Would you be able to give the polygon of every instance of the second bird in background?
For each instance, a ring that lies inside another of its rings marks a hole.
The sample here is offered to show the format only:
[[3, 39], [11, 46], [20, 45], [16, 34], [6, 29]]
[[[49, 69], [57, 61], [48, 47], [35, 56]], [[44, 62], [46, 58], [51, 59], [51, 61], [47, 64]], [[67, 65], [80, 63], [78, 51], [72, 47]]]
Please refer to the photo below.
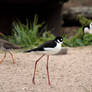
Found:
[[88, 26], [84, 26], [83, 28], [83, 32], [86, 33], [92, 34], [92, 21]]
[[11, 43], [6, 40], [0, 39], [0, 49], [4, 51], [5, 53], [3, 57], [0, 61], [0, 63], [2, 63], [6, 56], [6, 53], [9, 52], [12, 58], [13, 64], [15, 64], [14, 56], [13, 55], [10, 51], [10, 49], [20, 49], [22, 48]]

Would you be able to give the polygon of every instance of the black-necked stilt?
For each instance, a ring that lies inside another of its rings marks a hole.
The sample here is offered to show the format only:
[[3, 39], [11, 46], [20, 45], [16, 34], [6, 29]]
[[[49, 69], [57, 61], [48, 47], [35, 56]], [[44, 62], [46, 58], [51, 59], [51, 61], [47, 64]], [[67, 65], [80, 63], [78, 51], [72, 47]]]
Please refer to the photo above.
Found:
[[84, 26], [83, 29], [84, 33], [87, 33], [92, 34], [92, 21], [88, 26]]
[[46, 66], [48, 78], [48, 84], [50, 85], [51, 84], [50, 81], [48, 67], [49, 55], [52, 54], [56, 54], [60, 52], [62, 48], [62, 46], [61, 46], [63, 42], [63, 38], [61, 37], [57, 37], [53, 40], [51, 40], [47, 42], [36, 48], [26, 51], [24, 52], [33, 52], [31, 51], [40, 52], [44, 54], [39, 58], [37, 59], [35, 63], [34, 72], [33, 78], [32, 81], [34, 85], [35, 83], [35, 77], [36, 67], [38, 62], [43, 56], [47, 55], [47, 65]]
[[4, 51], [5, 51], [5, 53], [3, 57], [0, 61], [0, 63], [2, 63], [6, 56], [6, 52], [9, 52], [12, 58], [13, 62], [14, 65], [15, 63], [14, 58], [12, 52], [11, 54], [10, 49], [20, 49], [21, 47], [16, 46], [6, 40], [0, 39], [0, 49]]

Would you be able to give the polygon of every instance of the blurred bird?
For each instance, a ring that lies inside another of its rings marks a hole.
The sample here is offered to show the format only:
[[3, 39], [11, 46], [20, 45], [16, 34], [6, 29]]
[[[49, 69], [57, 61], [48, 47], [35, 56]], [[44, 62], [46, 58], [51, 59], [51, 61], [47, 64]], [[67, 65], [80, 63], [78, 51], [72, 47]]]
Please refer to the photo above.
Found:
[[57, 37], [53, 40], [51, 40], [47, 42], [36, 48], [26, 51], [24, 52], [28, 53], [31, 52], [35, 52], [42, 53], [42, 56], [36, 60], [35, 64], [34, 71], [33, 79], [32, 80], [33, 84], [35, 84], [35, 76], [36, 68], [37, 64], [42, 57], [46, 55], [47, 55], [47, 65], [46, 66], [48, 78], [48, 84], [50, 85], [51, 84], [50, 81], [48, 67], [49, 55], [52, 54], [57, 54], [61, 51], [62, 47], [63, 46], [61, 46], [63, 42], [63, 38], [61, 37]]
[[86, 33], [92, 34], [92, 21], [88, 26], [84, 26], [83, 28], [83, 32]]
[[[21, 47], [19, 47], [11, 43], [6, 40], [0, 39], [0, 49], [4, 51], [5, 53], [3, 57], [0, 61], [0, 63], [2, 63], [6, 56], [6, 53], [9, 52], [12, 58], [13, 64], [15, 64], [14, 56], [13, 55], [10, 51], [10, 49], [21, 49]], [[1, 35], [2, 35], [1, 31], [0, 34]]]

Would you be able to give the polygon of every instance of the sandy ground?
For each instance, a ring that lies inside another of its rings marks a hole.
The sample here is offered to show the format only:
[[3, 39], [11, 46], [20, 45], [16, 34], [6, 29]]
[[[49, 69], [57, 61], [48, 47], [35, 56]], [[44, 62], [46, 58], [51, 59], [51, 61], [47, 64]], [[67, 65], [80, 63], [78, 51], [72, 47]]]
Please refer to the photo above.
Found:
[[[17, 54], [14, 50], [13, 53], [15, 58], [16, 64], [12, 64], [12, 61], [10, 56], [8, 53], [7, 57], [1, 65], [0, 63], [0, 92], [92, 92], [92, 47], [79, 47], [77, 48], [70, 48], [68, 49], [68, 53], [65, 55], [56, 55], [50, 56], [49, 65], [50, 78], [51, 82], [51, 86], [48, 85], [47, 75], [46, 70], [46, 57], [45, 57], [38, 63], [36, 75], [36, 85], [33, 85], [32, 83], [32, 79], [34, 67], [35, 60], [41, 56], [42, 55], [38, 55], [31, 53], [27, 53], [17, 52]], [[3, 55], [4, 54], [0, 54], [0, 59]]]

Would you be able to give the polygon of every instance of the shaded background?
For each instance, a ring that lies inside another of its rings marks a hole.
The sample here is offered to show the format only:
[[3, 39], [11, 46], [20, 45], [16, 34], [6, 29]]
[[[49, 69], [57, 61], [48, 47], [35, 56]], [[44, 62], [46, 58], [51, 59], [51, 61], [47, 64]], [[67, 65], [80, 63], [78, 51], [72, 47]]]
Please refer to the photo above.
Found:
[[73, 32], [69, 30], [73, 30], [76, 29], [80, 26], [81, 26], [77, 20], [77, 22], [75, 21], [70, 21], [72, 20], [68, 21], [63, 19], [62, 16], [62, 12], [64, 9], [68, 9], [72, 7], [77, 7], [81, 6], [81, 7], [85, 6], [89, 6], [88, 7], [92, 5], [92, 0], [76, 0], [78, 1], [74, 0], [0, 0], [0, 32], [3, 32], [5, 34], [10, 34], [11, 32], [12, 26], [12, 22], [16, 20], [17, 19], [21, 20], [24, 24], [26, 21], [26, 19], [33, 20], [34, 15], [37, 14], [38, 14], [39, 18], [39, 23], [43, 22], [44, 20], [48, 26], [48, 29], [52, 30], [52, 33], [57, 36], [63, 33], [65, 33], [71, 35], [73, 34]]

